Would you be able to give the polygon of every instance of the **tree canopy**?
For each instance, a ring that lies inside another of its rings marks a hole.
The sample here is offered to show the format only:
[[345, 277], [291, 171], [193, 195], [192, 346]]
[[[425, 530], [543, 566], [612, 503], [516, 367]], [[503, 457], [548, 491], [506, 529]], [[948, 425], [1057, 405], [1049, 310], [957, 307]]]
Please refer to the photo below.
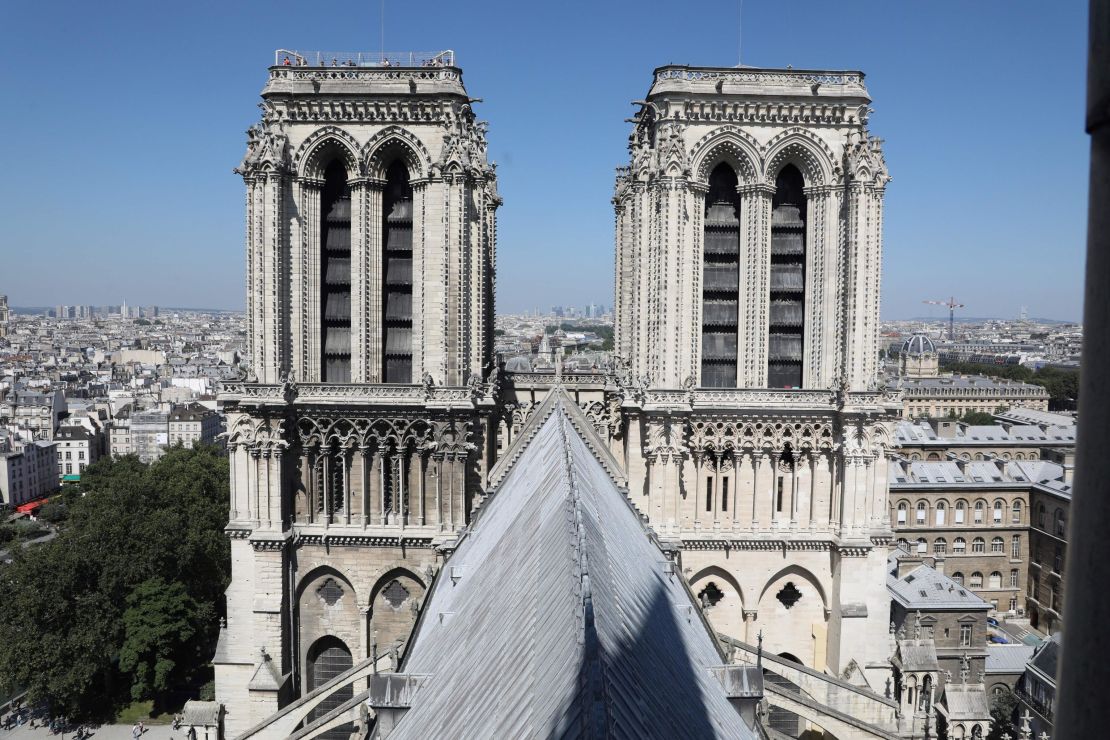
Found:
[[1044, 387], [1050, 395], [1049, 404], [1051, 410], [1074, 410], [1077, 406], [1079, 391], [1079, 371], [1048, 367], [1043, 367], [1035, 371], [1023, 365], [1001, 365], [958, 362], [954, 363], [943, 363], [943, 369], [966, 374], [976, 374], [1027, 382]]
[[216, 447], [176, 448], [150, 466], [133, 457], [104, 458], [87, 468], [80, 483], [80, 496], [68, 496], [67, 518], [54, 541], [13, 553], [13, 563], [0, 569], [0, 686], [24, 686], [32, 702], [45, 701], [53, 712], [77, 721], [106, 719], [133, 699], [153, 699], [156, 705], [169, 688], [197, 682], [200, 669], [210, 660], [218, 633], [219, 604], [230, 577], [230, 546], [222, 530], [228, 518], [228, 468], [226, 458]]

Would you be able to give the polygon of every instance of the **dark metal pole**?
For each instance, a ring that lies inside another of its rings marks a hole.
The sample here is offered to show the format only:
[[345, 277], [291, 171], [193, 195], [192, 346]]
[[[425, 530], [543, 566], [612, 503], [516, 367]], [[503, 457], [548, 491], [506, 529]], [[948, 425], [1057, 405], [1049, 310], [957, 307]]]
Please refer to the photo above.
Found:
[[1058, 695], [1054, 740], [1064, 740], [1099, 737], [1105, 734], [1106, 692], [1110, 682], [1110, 633], [1101, 622], [1110, 607], [1110, 496], [1106, 495], [1110, 477], [1110, 389], [1104, 371], [1110, 359], [1110, 292], [1104, 288], [1110, 279], [1110, 0], [1089, 0], [1089, 16], [1087, 113], [1086, 130], [1091, 135], [1086, 276], [1079, 429], [1076, 454], [1076, 470], [1069, 525], [1068, 580], [1064, 616], [1063, 654], [1057, 677]]

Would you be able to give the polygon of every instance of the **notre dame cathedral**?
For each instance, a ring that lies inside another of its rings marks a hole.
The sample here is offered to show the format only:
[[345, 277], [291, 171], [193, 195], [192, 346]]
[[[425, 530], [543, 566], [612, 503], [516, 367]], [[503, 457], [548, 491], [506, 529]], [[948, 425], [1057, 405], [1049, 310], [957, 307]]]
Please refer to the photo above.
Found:
[[[335, 59], [279, 51], [262, 92], [262, 120], [249, 130], [247, 155], [236, 171], [245, 181], [250, 374], [223, 389], [230, 456], [233, 578], [214, 664], [226, 736], [239, 737], [361, 662], [399, 660], [434, 578], [452, 570], [450, 556], [491, 490], [491, 473], [550, 393], [566, 392], [616, 465], [628, 500], [678, 566], [715, 630], [799, 663], [879, 689], [890, 674], [886, 574], [891, 534], [887, 506], [887, 450], [900, 403], [878, 384], [878, 330], [884, 188], [888, 179], [879, 141], [867, 132], [870, 99], [860, 72], [670, 66], [657, 69], [631, 126], [628, 164], [616, 171], [616, 370], [585, 375], [509, 372], [492, 351], [498, 196], [495, 169], [487, 160], [486, 124], [477, 119], [453, 54]], [[320, 718], [355, 696], [348, 686], [312, 710]]]

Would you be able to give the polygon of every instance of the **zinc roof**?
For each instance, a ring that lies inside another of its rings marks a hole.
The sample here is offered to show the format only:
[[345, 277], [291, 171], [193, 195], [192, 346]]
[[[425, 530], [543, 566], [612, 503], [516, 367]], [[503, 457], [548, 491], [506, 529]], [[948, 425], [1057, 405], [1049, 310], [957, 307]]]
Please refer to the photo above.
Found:
[[518, 436], [525, 448], [509, 452], [515, 459], [446, 564], [428, 599], [401, 672], [427, 677], [390, 737], [400, 740], [434, 737], [756, 738], [756, 732], [745, 724], [710, 669], [724, 662], [679, 573], [673, 573], [662, 551], [584, 436], [594, 434], [571, 399], [557, 387]]

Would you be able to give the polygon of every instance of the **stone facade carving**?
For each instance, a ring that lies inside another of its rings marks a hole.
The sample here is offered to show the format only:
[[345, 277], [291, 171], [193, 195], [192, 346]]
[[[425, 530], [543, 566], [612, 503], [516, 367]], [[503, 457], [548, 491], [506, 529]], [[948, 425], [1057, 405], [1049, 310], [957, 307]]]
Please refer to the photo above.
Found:
[[[247, 131], [247, 151], [236, 171], [246, 182], [247, 299], [251, 374], [223, 387], [231, 472], [233, 581], [227, 593], [228, 617], [216, 658], [217, 698], [226, 706], [226, 735], [235, 736], [312, 687], [311, 662], [322, 645], [349, 652], [355, 662], [406, 639], [428, 579], [479, 501], [495, 451], [498, 384], [492, 356], [493, 274], [498, 197], [494, 169], [487, 160], [486, 126], [476, 118], [458, 68], [391, 69], [275, 67], [262, 93], [261, 120]], [[385, 289], [408, 280], [412, 288], [387, 294], [404, 296], [404, 382], [383, 383], [394, 346], [387, 332], [397, 324]], [[261, 646], [268, 647], [282, 690], [259, 693], [253, 680]], [[402, 210], [386, 211], [398, 166], [406, 173], [410, 192]], [[349, 377], [329, 378], [328, 359], [337, 336], [349, 361]], [[328, 262], [334, 213], [344, 219], [343, 259]], [[329, 328], [334, 294], [342, 298], [349, 313], [339, 331]], [[398, 248], [383, 235], [393, 217], [408, 221]], [[399, 258], [401, 282], [387, 274]], [[335, 212], [336, 192], [345, 205]]]
[[[883, 190], [889, 180], [879, 141], [866, 131], [870, 100], [860, 73], [663, 67], [635, 117], [629, 141], [629, 166], [618, 170], [613, 202], [616, 216], [616, 351], [626, 364], [621, 400], [623, 440], [614, 443], [626, 465], [632, 501], [662, 536], [680, 541], [695, 590], [713, 584], [747, 616], [742, 624], [718, 609], [710, 615], [751, 641], [761, 628], [772, 650], [789, 653], [811, 667], [838, 673], [854, 660], [875, 687], [883, 686], [886, 642], [860, 613], [886, 613], [884, 566], [891, 536], [886, 507], [890, 421], [899, 413], [893, 395], [877, 390], [878, 320]], [[734, 320], [734, 384], [725, 388], [703, 376], [703, 323], [709, 319], [710, 266], [707, 219], [713, 172], [725, 164], [735, 177], [736, 251]], [[800, 174], [804, 233], [794, 242], [804, 291], [799, 300], [799, 380], [793, 388], [768, 387], [774, 357], [775, 265], [779, 263], [779, 175], [789, 166]], [[775, 597], [787, 589], [790, 604]]]
[[[215, 663], [230, 736], [279, 708], [250, 690], [258, 647], [270, 646], [290, 698], [310, 688], [305, 673], [319, 639], [341, 639], [357, 661], [403, 638], [433, 573], [484, 494], [493, 461], [504, 456], [554, 384], [566, 387], [627, 478], [629, 500], [678, 556], [695, 592], [715, 594], [709, 615], [718, 628], [751, 643], [762, 630], [767, 648], [837, 676], [849, 666], [879, 691], [889, 676], [885, 617], [889, 604], [885, 586], [886, 550], [892, 538], [887, 507], [887, 457], [900, 400], [876, 382], [883, 190], [888, 180], [879, 141], [866, 130], [869, 99], [861, 73], [671, 67], [659, 69], [629, 137], [629, 164], [618, 170], [616, 189], [616, 371], [609, 373], [500, 373], [491, 355], [496, 178], [487, 158], [486, 125], [476, 120], [458, 69], [276, 68], [270, 69], [262, 123], [251, 130], [241, 172], [247, 185], [248, 312], [254, 376], [224, 386], [231, 460], [234, 579], [228, 592], [229, 618]], [[707, 206], [713, 172], [724, 163], [734, 174], [736, 255], [735, 383], [709, 387], [702, 374]], [[398, 162], [408, 170], [412, 192], [411, 370], [407, 382], [383, 383], [383, 221], [387, 174]], [[350, 189], [350, 383], [326, 378], [321, 235], [326, 171], [337, 164], [345, 169]], [[795, 387], [769, 387], [772, 346], [777, 238], [784, 222], [779, 176], [786, 167], [797, 169], [805, 210], [805, 236], [790, 243], [805, 259], [789, 268], [803, 274]], [[328, 577], [344, 592], [331, 607], [314, 595]]]

